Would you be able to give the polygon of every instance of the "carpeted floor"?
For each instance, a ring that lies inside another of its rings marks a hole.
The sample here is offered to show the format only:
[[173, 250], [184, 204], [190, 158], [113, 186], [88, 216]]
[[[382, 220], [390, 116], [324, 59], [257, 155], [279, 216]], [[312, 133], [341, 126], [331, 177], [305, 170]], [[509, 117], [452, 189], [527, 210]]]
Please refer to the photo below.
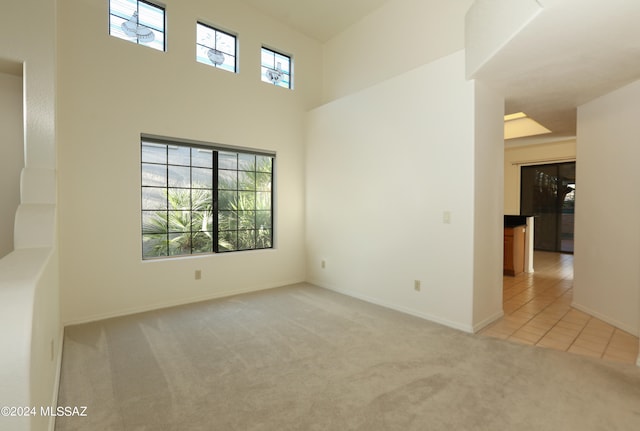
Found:
[[66, 328], [59, 398], [59, 406], [87, 406], [87, 417], [57, 417], [57, 431], [86, 430], [174, 430], [179, 431], [206, 430], [242, 431], [247, 430], [404, 430], [490, 431], [511, 430], [631, 430], [640, 430], [640, 368], [464, 333], [306, 284], [277, 289]]

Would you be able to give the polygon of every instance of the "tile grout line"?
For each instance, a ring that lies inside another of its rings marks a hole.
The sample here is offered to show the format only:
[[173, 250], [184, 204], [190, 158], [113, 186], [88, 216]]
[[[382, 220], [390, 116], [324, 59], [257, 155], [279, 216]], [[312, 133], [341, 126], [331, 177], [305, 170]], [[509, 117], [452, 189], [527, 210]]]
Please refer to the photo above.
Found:
[[601, 358], [602, 359], [603, 359], [608, 350], [614, 335], [617, 329], [614, 326], [613, 330], [610, 335], [606, 345], [602, 353]]

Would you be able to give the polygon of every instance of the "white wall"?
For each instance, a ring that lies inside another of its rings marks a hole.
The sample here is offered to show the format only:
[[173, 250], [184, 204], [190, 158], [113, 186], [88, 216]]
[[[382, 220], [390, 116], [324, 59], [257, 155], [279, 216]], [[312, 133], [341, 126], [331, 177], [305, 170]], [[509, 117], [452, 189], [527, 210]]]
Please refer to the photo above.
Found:
[[[256, 10], [234, 1], [166, 1], [168, 38], [168, 52], [160, 52], [109, 36], [106, 27], [108, 1], [71, 0], [59, 3], [60, 27], [74, 31], [63, 31], [60, 36], [60, 87], [59, 109], [60, 153], [61, 277], [63, 288], [63, 317], [65, 322], [77, 322], [202, 299], [299, 282], [305, 280], [304, 239], [304, 116], [309, 107], [317, 105], [320, 99], [322, 52], [318, 43], [259, 14]], [[141, 256], [140, 172], [140, 133], [144, 133], [277, 151], [275, 205], [276, 249], [142, 262]], [[240, 73], [236, 75], [195, 62], [195, 26], [198, 18], [239, 33]], [[295, 91], [260, 82], [260, 49], [262, 42], [293, 55]], [[202, 281], [194, 280], [195, 270], [202, 270]]]
[[[24, 79], [24, 168], [21, 173], [20, 192], [20, 204], [16, 212], [14, 236], [15, 250], [0, 260], [0, 339], [3, 343], [0, 359], [0, 406], [35, 406], [55, 404], [56, 390], [56, 365], [61, 353], [60, 326], [58, 300], [57, 253], [55, 241], [55, 211], [56, 191], [55, 178], [56, 156], [55, 104], [56, 78], [56, 17], [54, 0], [24, 0], [12, 3], [10, 13], [0, 14], [0, 49], [0, 59], [9, 63], [23, 63]], [[53, 422], [51, 417], [25, 417], [1, 418], [0, 430], [45, 430]]]
[[13, 250], [14, 226], [15, 213], [20, 202], [20, 173], [24, 165], [24, 151], [23, 104], [22, 77], [0, 72], [0, 200], [2, 204], [0, 208], [0, 259]]
[[518, 33], [528, 24], [543, 10], [539, 0], [522, 0], [518, 1], [508, 0], [475, 0], [465, 18], [465, 40], [467, 76], [471, 78], [478, 70], [498, 52]]
[[[474, 243], [474, 115], [475, 99], [474, 83], [464, 79], [464, 52], [460, 51], [362, 91], [311, 111], [308, 118], [306, 195], [308, 276], [310, 282], [467, 331], [472, 331]], [[443, 211], [451, 212], [451, 224], [443, 224]], [[414, 291], [414, 280], [421, 280], [421, 292]], [[321, 260], [326, 261], [326, 268], [321, 268]]]
[[578, 107], [577, 142], [577, 165], [576, 180], [579, 186], [576, 202], [574, 306], [590, 313], [637, 336], [640, 323], [640, 223], [640, 172], [637, 166], [640, 155], [638, 119], [640, 112], [638, 105], [640, 98], [640, 80], [618, 90]]
[[475, 81], [475, 99], [474, 180], [474, 252], [473, 327], [475, 332], [503, 315], [503, 219], [502, 215], [503, 203], [503, 177], [502, 168], [504, 156], [503, 135], [504, 98], [479, 81]]
[[473, 0], [389, 0], [379, 8], [325, 44], [324, 49], [324, 101], [328, 102], [368, 87], [464, 48], [464, 17]]
[[521, 165], [540, 164], [576, 160], [576, 140], [569, 140], [557, 142], [533, 145], [508, 147], [504, 151], [504, 214], [509, 214], [516, 215], [520, 213], [521, 171]]

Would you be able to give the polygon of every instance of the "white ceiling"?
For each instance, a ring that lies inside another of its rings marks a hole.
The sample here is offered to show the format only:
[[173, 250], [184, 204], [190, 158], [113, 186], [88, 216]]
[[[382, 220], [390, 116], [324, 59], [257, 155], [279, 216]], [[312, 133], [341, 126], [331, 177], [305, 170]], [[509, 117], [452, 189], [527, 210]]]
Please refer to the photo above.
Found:
[[[539, 137], [523, 138], [508, 141], [510, 146], [553, 141], [574, 137], [576, 133], [576, 107], [640, 78], [640, 0], [535, 0], [544, 10], [476, 73], [474, 78], [483, 80], [506, 96], [506, 114], [523, 111], [553, 132]], [[386, 0], [239, 0], [321, 42], [327, 41], [381, 6]], [[19, 75], [23, 72], [19, 64], [0, 60], [0, 72]]]
[[540, 137], [524, 138], [507, 142], [514, 145], [552, 141], [576, 135], [576, 107], [636, 80], [640, 79], [640, 0], [537, 0], [543, 7], [542, 12], [487, 63], [480, 70], [474, 77], [485, 81], [506, 95], [506, 114], [522, 111], [554, 132]]
[[[576, 133], [576, 107], [640, 78], [640, 0], [535, 0], [543, 7], [543, 11], [486, 64], [475, 75], [504, 94], [506, 99], [506, 114], [523, 111], [553, 132], [540, 137], [524, 138], [508, 141], [513, 145], [559, 140], [574, 137]], [[387, 0], [240, 0], [283, 22], [322, 43], [329, 40], [382, 5]]]
[[327, 41], [379, 7], [388, 0], [240, 0], [252, 6], [266, 14], [321, 42]]

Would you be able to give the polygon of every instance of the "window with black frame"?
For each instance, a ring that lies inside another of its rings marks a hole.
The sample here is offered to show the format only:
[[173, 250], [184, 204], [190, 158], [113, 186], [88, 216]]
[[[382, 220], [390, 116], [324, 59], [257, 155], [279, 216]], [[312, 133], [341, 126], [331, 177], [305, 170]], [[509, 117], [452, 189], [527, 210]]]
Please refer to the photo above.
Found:
[[196, 27], [196, 33], [197, 37], [196, 46], [196, 60], [201, 63], [225, 70], [233, 73], [237, 73], [237, 37], [230, 33], [215, 28], [201, 22], [197, 22]]
[[289, 56], [275, 51], [265, 47], [262, 47], [261, 52], [261, 80], [284, 88], [292, 89], [292, 58]]
[[138, 44], [142, 44], [154, 49], [161, 51], [165, 51], [165, 9], [157, 4], [141, 0], [109, 0], [109, 34], [115, 37], [129, 41]]
[[164, 257], [273, 248], [273, 177], [274, 155], [237, 149], [216, 148], [203, 145], [147, 139], [141, 139], [142, 252], [144, 259]]

